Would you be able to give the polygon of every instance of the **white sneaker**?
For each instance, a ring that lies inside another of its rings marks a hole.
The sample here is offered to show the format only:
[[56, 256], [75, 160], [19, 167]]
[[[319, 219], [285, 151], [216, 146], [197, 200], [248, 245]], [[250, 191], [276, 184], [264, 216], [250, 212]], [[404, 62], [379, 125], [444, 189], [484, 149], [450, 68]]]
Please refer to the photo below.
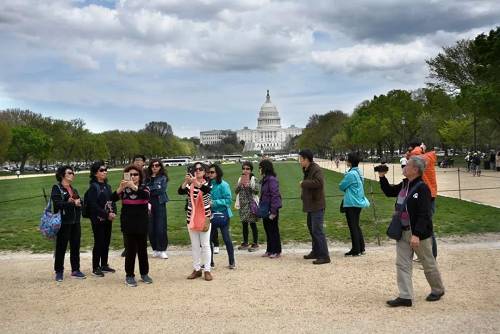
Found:
[[157, 252], [160, 254], [158, 256], [162, 259], [168, 259], [168, 256], [166, 251]]
[[219, 247], [214, 247], [213, 250], [214, 255], [215, 254], [219, 254], [220, 250]]
[[153, 251], [153, 252], [152, 256], [155, 257], [156, 257], [160, 256], [160, 252], [156, 251]]

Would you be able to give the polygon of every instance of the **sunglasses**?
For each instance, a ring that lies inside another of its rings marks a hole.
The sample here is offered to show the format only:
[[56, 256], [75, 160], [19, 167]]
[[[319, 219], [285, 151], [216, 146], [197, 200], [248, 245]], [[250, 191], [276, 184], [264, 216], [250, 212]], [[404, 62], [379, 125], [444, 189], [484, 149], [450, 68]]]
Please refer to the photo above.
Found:
[[195, 167], [195, 171], [204, 171], [204, 168], [200, 167], [196, 168]]
[[216, 171], [209, 171], [210, 174], [216, 174]]
[[155, 163], [151, 166], [154, 167], [160, 167], [160, 164], [156, 163]]
[[66, 172], [67, 175], [74, 175], [74, 172]]
[[97, 171], [102, 172], [107, 172], [107, 168], [101, 168]]
[[139, 173], [130, 173], [130, 176], [139, 176]]
[[245, 167], [243, 167], [242, 170], [251, 170], [251, 168]]

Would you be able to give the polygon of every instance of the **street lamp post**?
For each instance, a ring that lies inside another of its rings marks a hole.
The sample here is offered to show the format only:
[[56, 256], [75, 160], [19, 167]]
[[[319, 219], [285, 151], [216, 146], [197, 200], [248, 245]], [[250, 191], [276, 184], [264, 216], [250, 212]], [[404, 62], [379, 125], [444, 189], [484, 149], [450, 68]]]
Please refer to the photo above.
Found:
[[403, 114], [401, 122], [402, 126], [402, 148], [404, 151], [405, 147], [405, 126], [406, 122], [405, 117]]

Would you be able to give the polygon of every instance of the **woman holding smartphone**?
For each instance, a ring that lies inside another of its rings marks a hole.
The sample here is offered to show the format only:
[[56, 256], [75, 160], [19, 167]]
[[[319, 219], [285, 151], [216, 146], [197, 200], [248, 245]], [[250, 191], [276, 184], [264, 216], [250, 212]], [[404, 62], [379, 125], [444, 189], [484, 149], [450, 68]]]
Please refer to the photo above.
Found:
[[56, 236], [56, 244], [54, 268], [55, 272], [55, 280], [59, 282], [63, 281], [64, 259], [68, 242], [70, 246], [71, 277], [81, 279], [87, 278], [80, 270], [80, 250], [81, 228], [80, 222], [81, 210], [81, 201], [77, 190], [71, 186], [75, 177], [72, 167], [66, 165], [58, 168], [56, 175], [57, 183], [52, 187], [51, 198], [54, 213], [61, 211], [61, 227]]
[[[211, 188], [206, 176], [207, 167], [201, 162], [196, 162], [191, 171], [186, 174], [184, 181], [178, 189], [178, 194], [184, 194], [188, 196], [188, 200], [186, 208], [186, 214], [187, 225], [191, 224], [191, 215], [204, 215], [208, 220], [211, 216]], [[204, 272], [204, 279], [209, 282], [214, 278], [211, 274], [211, 267], [210, 263], [211, 259], [210, 243], [211, 223], [205, 231], [200, 231], [192, 230], [188, 225], [188, 229], [191, 242], [193, 263], [193, 271], [186, 279], [195, 279], [202, 276], [202, 265]], [[202, 198], [203, 211], [199, 212], [195, 211], [196, 205]]]
[[120, 217], [121, 225], [121, 229], [123, 234], [126, 254], [125, 259], [125, 265], [126, 277], [125, 282], [128, 286], [135, 287], [137, 286], [134, 273], [136, 253], [139, 261], [139, 268], [142, 282], [149, 284], [153, 282], [149, 275], [149, 267], [147, 251], [147, 240], [149, 216], [148, 215], [148, 204], [150, 196], [149, 188], [143, 184], [143, 173], [135, 165], [129, 165], [124, 170], [124, 176], [118, 188], [112, 195], [112, 201], [122, 200], [122, 208]]
[[[242, 174], [239, 179], [235, 192], [237, 195], [237, 201], [236, 205], [239, 210], [239, 214], [243, 229], [243, 243], [237, 248], [240, 250], [248, 249], [249, 252], [254, 252], [259, 248], [258, 239], [258, 234], [257, 223], [258, 217], [252, 212], [251, 207], [254, 201], [254, 197], [258, 195], [260, 186], [259, 182], [253, 174], [253, 164], [246, 160], [242, 165]], [[249, 224], [252, 231], [252, 236], [253, 242], [251, 247], [248, 242], [249, 236]]]
[[150, 199], [151, 210], [150, 213], [149, 236], [150, 244], [153, 250], [153, 257], [158, 257], [162, 259], [168, 259], [167, 250], [168, 243], [167, 226], [167, 213], [166, 204], [169, 200], [167, 194], [168, 177], [165, 168], [159, 159], [152, 159], [146, 171], [146, 184], [150, 190], [151, 194]]

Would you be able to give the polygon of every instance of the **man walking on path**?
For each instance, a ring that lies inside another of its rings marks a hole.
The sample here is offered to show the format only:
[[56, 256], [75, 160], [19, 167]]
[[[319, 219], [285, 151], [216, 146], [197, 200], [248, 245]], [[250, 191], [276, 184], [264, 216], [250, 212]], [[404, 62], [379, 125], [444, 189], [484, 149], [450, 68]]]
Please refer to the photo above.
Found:
[[326, 239], [323, 229], [325, 203], [324, 186], [324, 177], [321, 169], [317, 164], [313, 162], [313, 154], [310, 150], [306, 149], [299, 152], [299, 161], [304, 173], [304, 179], [300, 182], [301, 190], [301, 197], [303, 204], [303, 211], [307, 213], [307, 226], [312, 239], [312, 250], [309, 254], [304, 256], [304, 259], [315, 259], [312, 264], [325, 264], [331, 262]]

